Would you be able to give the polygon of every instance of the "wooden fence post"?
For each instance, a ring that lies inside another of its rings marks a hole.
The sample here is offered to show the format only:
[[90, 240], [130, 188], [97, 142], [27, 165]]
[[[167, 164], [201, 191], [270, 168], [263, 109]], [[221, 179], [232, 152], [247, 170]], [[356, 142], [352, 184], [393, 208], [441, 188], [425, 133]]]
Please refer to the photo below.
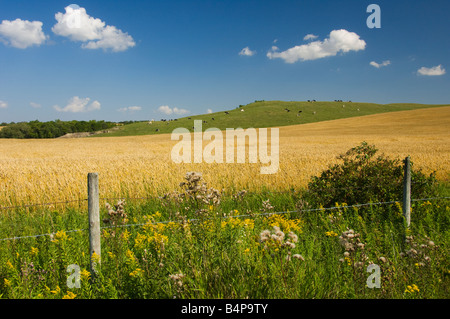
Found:
[[403, 190], [403, 208], [402, 208], [406, 223], [406, 227], [410, 228], [411, 196], [411, 171], [410, 158], [409, 156], [405, 158], [404, 163], [404, 169]]
[[[95, 274], [97, 265], [100, 265], [101, 256], [100, 233], [99, 194], [98, 173], [88, 173], [88, 202], [89, 224], [89, 232], [90, 254], [90, 258], [91, 274]], [[93, 256], [94, 252], [96, 254]]]

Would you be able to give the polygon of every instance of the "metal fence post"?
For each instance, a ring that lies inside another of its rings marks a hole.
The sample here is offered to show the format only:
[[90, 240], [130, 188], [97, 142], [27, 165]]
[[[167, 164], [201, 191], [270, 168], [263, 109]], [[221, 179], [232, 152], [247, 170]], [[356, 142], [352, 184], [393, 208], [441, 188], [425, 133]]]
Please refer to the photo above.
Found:
[[410, 224], [411, 202], [411, 171], [410, 158], [409, 156], [405, 158], [404, 163], [404, 169], [403, 190], [403, 208], [402, 208], [406, 223], [406, 227], [410, 228]]
[[100, 237], [100, 230], [99, 197], [99, 192], [98, 173], [88, 173], [88, 202], [89, 224], [89, 232], [90, 254], [90, 259], [91, 273], [95, 274], [97, 265], [100, 265], [101, 252]]

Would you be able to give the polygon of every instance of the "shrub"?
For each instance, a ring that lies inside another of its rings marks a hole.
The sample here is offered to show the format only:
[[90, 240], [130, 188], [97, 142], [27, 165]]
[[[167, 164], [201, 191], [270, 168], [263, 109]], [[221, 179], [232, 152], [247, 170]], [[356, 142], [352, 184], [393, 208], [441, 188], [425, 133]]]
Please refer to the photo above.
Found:
[[[378, 150], [374, 145], [370, 145], [366, 142], [362, 142], [359, 146], [352, 148], [345, 153], [338, 156], [342, 163], [333, 165], [319, 175], [321, 176], [313, 176], [308, 185], [309, 193], [311, 202], [328, 207], [334, 206], [337, 203], [346, 203], [350, 205], [371, 202], [401, 200], [403, 195], [403, 178], [404, 172], [403, 163], [398, 159], [389, 159], [383, 155], [375, 156]], [[434, 196], [435, 192], [436, 179], [434, 173], [427, 176], [419, 170], [415, 170], [411, 161], [411, 183], [412, 181], [411, 194], [412, 198], [418, 198]]]

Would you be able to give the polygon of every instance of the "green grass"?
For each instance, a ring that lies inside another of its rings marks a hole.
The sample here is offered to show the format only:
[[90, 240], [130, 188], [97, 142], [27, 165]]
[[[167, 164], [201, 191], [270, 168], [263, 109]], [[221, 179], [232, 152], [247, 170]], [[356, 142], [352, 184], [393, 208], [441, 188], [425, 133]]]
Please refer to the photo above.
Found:
[[[171, 199], [156, 198], [145, 201], [131, 201], [125, 205], [126, 219], [117, 219], [118, 224], [145, 224], [138, 226], [102, 229], [102, 260], [98, 278], [88, 278], [89, 262], [89, 236], [87, 231], [56, 234], [52, 239], [48, 236], [5, 241], [0, 241], [0, 297], [5, 298], [63, 298], [73, 292], [77, 299], [86, 298], [281, 298], [399, 298], [403, 299], [450, 298], [450, 276], [449, 247], [450, 205], [448, 200], [414, 203], [410, 230], [405, 234], [400, 205], [386, 205], [363, 208], [346, 208], [309, 212], [293, 212], [301, 199], [307, 198], [303, 192], [247, 194], [239, 198], [225, 196], [218, 205], [210, 206], [194, 200], [179, 201]], [[86, 208], [80, 207], [69, 209], [22, 209], [4, 212], [0, 217], [0, 238], [67, 231], [75, 229], [88, 229]], [[365, 246], [346, 255], [338, 237], [347, 229], [353, 229]], [[366, 269], [371, 261], [381, 267], [381, 288], [366, 287], [368, 275]], [[67, 288], [67, 267], [73, 263], [81, 267], [81, 288]], [[261, 234], [265, 229], [274, 233], [274, 226], [279, 226], [285, 237], [282, 241], [261, 241]], [[298, 237], [294, 247], [283, 246], [292, 230]], [[291, 210], [286, 214], [264, 215], [264, 200], [269, 200], [274, 208], [266, 207], [266, 213]], [[101, 208], [101, 219], [108, 218], [107, 209]], [[418, 254], [401, 256], [414, 248]], [[198, 221], [183, 224], [183, 220], [192, 218]], [[404, 235], [413, 236], [408, 242], [404, 242]], [[442, 186], [441, 191], [447, 194], [448, 186]], [[157, 224], [168, 220], [175, 222], [167, 224]], [[181, 273], [182, 277], [177, 279], [173, 276]], [[419, 290], [410, 289], [415, 284]], [[235, 217], [242, 214], [250, 216]]]
[[[223, 111], [210, 114], [196, 115], [184, 117], [176, 120], [167, 122], [157, 121], [150, 125], [146, 122], [141, 122], [125, 125], [117, 131], [95, 136], [127, 136], [157, 134], [171, 133], [174, 129], [182, 127], [193, 131], [194, 120], [201, 120], [207, 122], [202, 124], [202, 130], [213, 127], [223, 130], [227, 128], [235, 128], [239, 127], [246, 128], [252, 127], [256, 128], [273, 127], [317, 122], [359, 116], [381, 113], [444, 106], [442, 105], [435, 105], [406, 103], [390, 104], [381, 104], [350, 102], [294, 102], [272, 101], [258, 101], [229, 111], [228, 115]], [[286, 112], [287, 108], [291, 112]], [[299, 111], [302, 111], [298, 117]], [[244, 112], [240, 112], [243, 108]]]

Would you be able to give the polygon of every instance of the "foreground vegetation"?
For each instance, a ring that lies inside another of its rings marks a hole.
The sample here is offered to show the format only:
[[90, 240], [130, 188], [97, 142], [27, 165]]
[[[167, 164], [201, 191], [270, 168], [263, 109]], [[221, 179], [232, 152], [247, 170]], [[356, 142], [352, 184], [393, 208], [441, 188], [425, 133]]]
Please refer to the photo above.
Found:
[[[321, 196], [312, 186], [318, 183], [325, 184], [329, 175], [343, 174], [337, 170], [311, 180], [311, 189], [286, 192], [262, 192], [252, 193], [242, 190], [228, 195], [208, 186], [199, 173], [189, 172], [179, 188], [162, 196], [140, 201], [105, 203], [102, 210], [102, 254], [91, 258], [98, 264], [96, 273], [90, 271], [88, 223], [85, 209], [18, 209], [1, 214], [0, 238], [37, 234], [51, 234], [44, 236], [0, 241], [0, 295], [4, 298], [283, 298], [449, 298], [450, 264], [448, 257], [449, 249], [450, 204], [448, 199], [415, 201], [412, 206], [411, 228], [406, 229], [400, 203], [349, 207], [347, 203], [336, 201], [332, 208], [321, 206], [322, 201], [331, 199], [327, 196]], [[395, 169], [397, 163], [385, 161], [383, 157], [370, 157], [367, 161], [357, 162], [358, 156], [371, 154], [376, 148], [364, 143], [343, 155], [344, 161], [340, 168], [351, 162], [356, 172], [365, 167], [374, 167], [378, 170]], [[422, 188], [412, 190], [418, 196], [446, 197], [450, 195], [448, 185], [438, 185], [432, 176], [421, 176], [418, 170], [413, 176], [420, 177]], [[68, 286], [68, 265], [79, 265], [81, 282], [79, 288]], [[380, 288], [369, 285], [367, 267], [374, 263], [380, 267]], [[370, 200], [383, 201], [391, 196], [389, 186], [373, 191]], [[353, 191], [363, 193], [357, 186]], [[352, 170], [343, 173], [352, 175]], [[324, 189], [323, 195], [330, 194]]]

